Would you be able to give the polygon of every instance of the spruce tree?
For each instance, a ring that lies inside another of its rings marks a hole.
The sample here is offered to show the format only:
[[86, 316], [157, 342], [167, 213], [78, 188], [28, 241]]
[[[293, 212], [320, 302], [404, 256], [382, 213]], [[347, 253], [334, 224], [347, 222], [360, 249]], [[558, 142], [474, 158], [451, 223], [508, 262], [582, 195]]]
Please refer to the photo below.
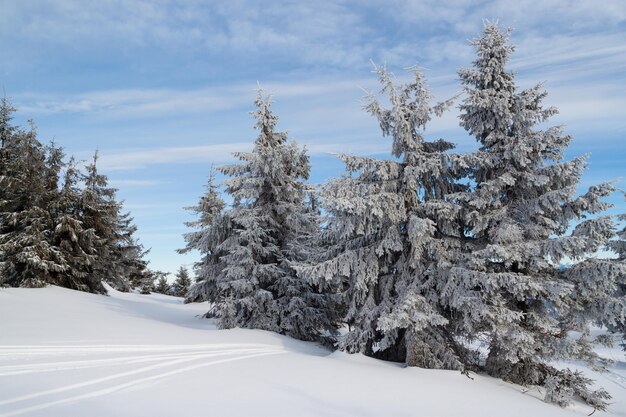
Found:
[[82, 208], [81, 191], [79, 187], [80, 173], [72, 156], [66, 167], [63, 184], [58, 200], [56, 214], [56, 223], [53, 241], [55, 246], [59, 248], [68, 267], [65, 271], [58, 273], [54, 283], [58, 285], [68, 288], [91, 292], [104, 293], [105, 291], [100, 280], [96, 279], [93, 273], [93, 266], [96, 261], [97, 249], [99, 240], [94, 229], [86, 229], [82, 220]]
[[[447, 269], [449, 290], [442, 293], [442, 303], [452, 309], [459, 336], [471, 340], [484, 340], [488, 347], [484, 369], [491, 375], [521, 384], [544, 385], [549, 388], [546, 399], [561, 403], [568, 401], [561, 393], [577, 395], [597, 408], [605, 409], [607, 395], [604, 390], [589, 391], [585, 380], [574, 373], [556, 370], [549, 363], [555, 359], [576, 357], [589, 360], [594, 359], [587, 336], [586, 320], [568, 320], [573, 310], [596, 296], [602, 281], [614, 279], [607, 262], [593, 259], [590, 255], [607, 243], [612, 234], [612, 222], [609, 216], [597, 216], [608, 207], [601, 200], [615, 189], [611, 184], [599, 184], [578, 198], [574, 194], [585, 166], [585, 158], [563, 161], [564, 151], [572, 139], [560, 126], [540, 127], [558, 110], [541, 104], [546, 95], [541, 84], [525, 90], [518, 90], [513, 74], [505, 68], [513, 48], [508, 41], [508, 31], [501, 32], [497, 25], [488, 22], [481, 37], [471, 42], [478, 53], [473, 68], [460, 70], [459, 75], [466, 94], [461, 104], [461, 124], [479, 143], [480, 149], [470, 156], [472, 190], [455, 195], [463, 209], [466, 245]], [[565, 257], [578, 261], [572, 268], [561, 268], [559, 264]], [[567, 335], [570, 330], [582, 331], [582, 337], [572, 338]], [[573, 221], [578, 223], [571, 234], [566, 233]]]
[[115, 234], [117, 240], [113, 250], [116, 261], [114, 272], [116, 276], [124, 277], [132, 288], [139, 288], [143, 294], [149, 294], [153, 287], [155, 278], [154, 274], [148, 270], [148, 261], [144, 260], [145, 255], [149, 253], [138, 240], [135, 236], [138, 227], [133, 223], [133, 219], [129, 213], [120, 214], [119, 210], [117, 216]]
[[464, 368], [446, 314], [438, 307], [438, 294], [434, 287], [437, 281], [436, 270], [432, 265], [448, 250], [441, 231], [459, 234], [455, 214], [444, 210], [446, 195], [464, 189], [455, 183], [455, 175], [447, 151], [454, 146], [445, 140], [429, 141], [424, 137], [425, 126], [434, 114], [440, 114], [449, 102], [433, 106], [421, 72], [416, 68], [412, 68], [412, 82], [396, 86], [386, 68], [375, 68], [382, 86], [381, 92], [388, 97], [391, 109], [384, 109], [374, 95], [368, 96], [364, 109], [378, 119], [383, 135], [392, 139], [391, 160], [347, 155], [340, 156], [346, 165], [347, 174], [324, 185], [321, 190], [323, 207], [328, 217], [321, 232], [319, 245], [323, 249], [313, 265], [301, 268], [301, 274], [311, 279], [334, 281], [334, 286], [340, 290], [343, 300], [343, 310], [349, 329], [339, 346], [349, 352], [359, 352], [416, 366], [440, 368]]
[[156, 284], [154, 290], [154, 292], [166, 295], [171, 295], [172, 290], [170, 285], [167, 280], [167, 273], [159, 271], [152, 271], [153, 274], [156, 280]]
[[116, 190], [108, 186], [108, 180], [107, 176], [100, 174], [97, 167], [98, 153], [96, 152], [91, 163], [85, 167], [87, 172], [84, 178], [85, 185], [82, 195], [83, 217], [84, 227], [94, 230], [98, 238], [98, 244], [96, 250], [96, 257], [93, 267], [94, 279], [98, 281], [106, 281], [119, 290], [127, 292], [130, 288], [129, 278], [124, 275], [125, 271], [122, 267], [121, 253], [119, 245], [124, 239], [119, 223], [121, 206], [116, 200]]
[[142, 295], [143, 294], [148, 295], [155, 291], [155, 282], [157, 275], [151, 271], [146, 269], [142, 271], [140, 277], [141, 277], [140, 284], [139, 288]]
[[5, 148], [14, 133], [16, 129], [11, 122], [16, 109], [11, 103], [8, 98], [4, 97], [0, 101], [0, 148]]
[[186, 297], [188, 291], [192, 283], [191, 279], [189, 275], [189, 271], [185, 267], [181, 266], [175, 275], [176, 279], [172, 285], [172, 295], [179, 297]]
[[0, 203], [0, 251], [2, 255], [2, 273], [5, 284], [13, 286], [39, 287], [56, 283], [54, 277], [68, 269], [61, 252], [52, 242], [52, 236], [54, 231], [53, 204], [58, 192], [54, 179], [58, 179], [61, 162], [54, 148], [46, 149], [38, 139], [33, 121], [28, 131], [15, 130], [11, 135], [6, 133], [8, 129], [4, 128], [3, 147], [3, 172], [0, 178], [0, 188], [3, 194]]
[[598, 316], [592, 318], [596, 323], [607, 327], [611, 332], [621, 334], [622, 340], [622, 347], [626, 351], [626, 214], [621, 214], [617, 216], [617, 221], [621, 226], [616, 234], [616, 238], [612, 240], [608, 243], [608, 249], [615, 253], [615, 258], [610, 260], [615, 271], [615, 280], [600, 287], [605, 290], [604, 299], [597, 302], [592, 305], [584, 305], [582, 309], [585, 313], [594, 312], [599, 313]]
[[277, 119], [270, 109], [271, 101], [260, 91], [256, 101], [257, 110], [253, 113], [259, 134], [252, 152], [235, 154], [243, 163], [221, 167], [220, 171], [228, 177], [225, 181], [225, 190], [233, 199], [232, 207], [222, 216], [217, 230], [224, 232], [217, 242], [218, 266], [215, 277], [216, 303], [214, 309], [221, 328], [244, 327], [276, 331], [307, 340], [321, 339], [324, 332], [333, 332], [333, 313], [329, 307], [329, 298], [324, 288], [317, 287], [297, 276], [293, 263], [298, 260], [297, 240], [318, 226], [306, 207], [304, 181], [308, 178], [310, 166], [307, 153], [294, 142], [287, 143], [287, 134], [275, 130]]
[[[11, 147], [16, 129], [11, 122], [13, 114], [16, 110], [7, 98], [3, 97], [0, 101], [0, 209], [5, 210], [11, 207], [5, 205], [9, 200], [11, 190], [9, 185], [12, 182], [10, 178], [10, 158], [15, 157], [14, 148]], [[5, 257], [2, 247], [0, 245], [0, 286], [8, 285], [2, 272], [2, 267]], [[8, 225], [3, 224], [4, 218], [0, 215], [0, 234], [5, 233], [8, 229]]]
[[208, 301], [214, 304], [217, 300], [217, 292], [216, 279], [223, 267], [223, 263], [220, 259], [224, 252], [220, 246], [230, 232], [230, 224], [228, 214], [224, 212], [225, 204], [218, 194], [219, 186], [215, 183], [215, 170], [211, 167], [205, 194], [201, 197], [197, 205], [185, 208], [198, 216], [197, 220], [185, 223], [186, 226], [196, 230], [183, 235], [186, 243], [186, 247], [177, 251], [181, 253], [187, 253], [196, 249], [201, 255], [200, 260], [194, 264], [194, 268], [196, 279], [190, 288], [185, 301], [190, 302]]

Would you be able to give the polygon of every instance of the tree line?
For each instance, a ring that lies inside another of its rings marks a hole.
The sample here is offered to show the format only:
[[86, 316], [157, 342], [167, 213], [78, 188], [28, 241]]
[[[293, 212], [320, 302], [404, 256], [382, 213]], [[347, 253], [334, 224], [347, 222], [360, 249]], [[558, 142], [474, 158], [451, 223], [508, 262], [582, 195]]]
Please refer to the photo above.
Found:
[[[434, 104], [420, 69], [411, 68], [411, 81], [399, 84], [386, 68], [375, 68], [388, 108], [372, 93], [363, 108], [378, 120], [382, 134], [392, 141], [389, 159], [340, 154], [347, 171], [316, 189], [306, 184], [310, 170], [309, 156], [302, 148], [277, 129], [270, 98], [259, 92], [254, 115], [258, 135], [252, 151], [234, 153], [241, 162], [212, 169], [205, 194], [191, 210], [197, 215], [181, 252], [199, 250], [201, 257], [194, 267], [197, 279], [187, 294], [188, 301], [208, 300], [212, 306], [207, 316], [215, 317], [220, 328], [242, 327], [274, 331], [304, 340], [314, 340], [345, 350], [419, 367], [481, 372], [518, 384], [545, 386], [545, 399], [564, 406], [577, 397], [597, 409], [605, 410], [609, 396], [606, 390], [590, 388], [591, 381], [580, 372], [554, 367], [554, 361], [562, 359], [584, 360], [599, 369], [608, 363], [592, 350], [596, 343], [611, 344], [613, 337], [592, 338], [590, 324], [604, 325], [614, 332], [624, 333], [626, 318], [626, 229], [619, 229], [620, 220], [608, 215], [606, 198], [620, 191], [610, 182], [591, 186], [582, 196], [575, 193], [587, 164], [585, 156], [567, 160], [563, 156], [572, 139], [560, 126], [545, 126], [558, 109], [542, 104], [547, 94], [541, 84], [521, 90], [506, 65], [513, 50], [508, 32], [488, 22], [481, 36], [471, 42], [477, 54], [472, 66], [458, 71], [463, 93], [459, 101], [460, 125], [478, 142], [478, 151], [459, 154], [448, 140], [427, 141], [428, 124], [454, 104], [452, 100]], [[603, 249], [614, 252], [609, 260], [595, 255]], [[226, 205], [219, 188], [233, 201]], [[218, 172], [225, 178], [220, 185], [216, 180]]]
[[44, 145], [38, 138], [34, 123], [30, 121], [28, 130], [12, 124], [12, 117], [15, 110], [7, 98], [2, 98], [0, 107], [0, 285], [19, 287], [39, 287], [54, 285], [95, 293], [106, 293], [104, 282], [121, 291], [139, 287], [144, 292], [151, 291], [154, 273], [147, 268], [146, 252], [135, 236], [136, 228], [129, 213], [124, 211], [122, 203], [116, 198], [116, 190], [108, 185], [108, 178], [97, 170], [98, 152], [94, 154], [93, 159], [81, 169], [80, 164], [73, 156], [67, 159], [62, 149], [53, 142]]

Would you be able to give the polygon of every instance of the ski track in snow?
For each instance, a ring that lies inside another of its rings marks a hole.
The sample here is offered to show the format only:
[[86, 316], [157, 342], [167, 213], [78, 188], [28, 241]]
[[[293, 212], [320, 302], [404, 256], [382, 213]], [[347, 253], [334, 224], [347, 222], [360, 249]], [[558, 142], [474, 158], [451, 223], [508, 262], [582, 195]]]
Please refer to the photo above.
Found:
[[[77, 354], [93, 356], [99, 354], [115, 354], [124, 353], [124, 356], [93, 359], [30, 363], [17, 365], [0, 365], [0, 382], [12, 376], [28, 373], [51, 372], [60, 372], [80, 369], [110, 367], [113, 371], [117, 366], [138, 364], [157, 361], [157, 363], [76, 383], [4, 399], [0, 397], [0, 417], [14, 416], [104, 395], [200, 368], [263, 356], [287, 353], [284, 349], [276, 346], [259, 344], [215, 344], [211, 345], [56, 345], [41, 346], [23, 345], [0, 346], [0, 360], [22, 360], [32, 358], [67, 356], [74, 358]], [[45, 397], [60, 393], [71, 394], [60, 399], [45, 400]], [[12, 408], [27, 400], [28, 406], [20, 408]], [[206, 359], [224, 356], [228, 358], [206, 361]], [[70, 395], [87, 387], [87, 392]], [[181, 368], [176, 366], [200, 361]], [[113, 385], [107, 385], [111, 381], [122, 380]], [[163, 372], [166, 368], [174, 368]]]
[[607, 370], [606, 372], [599, 374], [603, 376], [604, 376], [605, 379], [610, 381], [612, 382], [621, 388], [626, 390], [626, 378], [625, 378], [619, 374], [611, 370]]

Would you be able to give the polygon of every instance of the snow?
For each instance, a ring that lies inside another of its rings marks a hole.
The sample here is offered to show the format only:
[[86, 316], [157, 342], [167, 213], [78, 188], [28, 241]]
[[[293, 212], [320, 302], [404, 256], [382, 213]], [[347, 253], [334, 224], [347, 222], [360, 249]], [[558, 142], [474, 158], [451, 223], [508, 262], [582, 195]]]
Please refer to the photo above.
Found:
[[[328, 351], [311, 343], [301, 342], [269, 332], [243, 329], [216, 330], [214, 322], [198, 317], [208, 309], [206, 304], [183, 304], [180, 298], [154, 294], [121, 293], [109, 288], [109, 296], [89, 294], [55, 287], [40, 289], [0, 289], [0, 416], [151, 416], [335, 416], [566, 416], [587, 415], [592, 410], [580, 404], [565, 410], [542, 402], [538, 392], [479, 375], [469, 378], [457, 372], [403, 367], [363, 356]], [[614, 397], [610, 415], [626, 415], [626, 367], [623, 353], [617, 349], [602, 351], [618, 361], [611, 374], [593, 375]]]

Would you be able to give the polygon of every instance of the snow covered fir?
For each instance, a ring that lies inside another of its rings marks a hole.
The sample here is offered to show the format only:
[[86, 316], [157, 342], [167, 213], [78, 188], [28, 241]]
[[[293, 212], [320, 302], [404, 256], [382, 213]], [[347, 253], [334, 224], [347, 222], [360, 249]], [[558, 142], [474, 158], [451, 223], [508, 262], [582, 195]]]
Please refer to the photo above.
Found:
[[[17, 106], [5, 96], [0, 105], [0, 416], [161, 416], [184, 415], [249, 416], [521, 416], [626, 415], [626, 221], [624, 192], [611, 177], [587, 184], [588, 155], [568, 156], [573, 138], [566, 127], [552, 122], [559, 109], [546, 103], [549, 96], [543, 82], [522, 87], [512, 61], [516, 55], [509, 28], [486, 20], [482, 31], [469, 44], [474, 59], [457, 71], [458, 94], [436, 102], [425, 71], [416, 65], [394, 75], [386, 65], [372, 64], [378, 88], [365, 95], [361, 109], [374, 120], [385, 154], [363, 154], [333, 149], [343, 172], [318, 184], [310, 179], [315, 159], [280, 125], [271, 96], [259, 87], [252, 112], [250, 148], [233, 152], [235, 162], [206, 164], [207, 184], [195, 184], [200, 199], [186, 210], [190, 215], [178, 253], [192, 255], [195, 261], [171, 274], [152, 267], [134, 219], [101, 165], [99, 149], [87, 161], [65, 154], [61, 139], [43, 143], [34, 121], [23, 126], [16, 122]], [[454, 137], [443, 138], [431, 133], [432, 125], [458, 110], [458, 123], [476, 147], [462, 150]]]

